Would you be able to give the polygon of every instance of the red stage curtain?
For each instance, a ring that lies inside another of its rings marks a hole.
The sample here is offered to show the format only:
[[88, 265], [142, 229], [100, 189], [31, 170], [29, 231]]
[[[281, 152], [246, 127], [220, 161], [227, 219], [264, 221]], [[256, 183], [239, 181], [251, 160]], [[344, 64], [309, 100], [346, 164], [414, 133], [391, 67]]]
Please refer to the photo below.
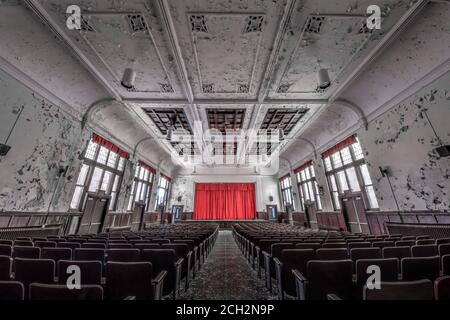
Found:
[[200, 220], [222, 220], [245, 219], [254, 219], [256, 214], [255, 199], [255, 188], [254, 184], [236, 183], [221, 183], [217, 184], [197, 183], [195, 193], [195, 205], [193, 219]]

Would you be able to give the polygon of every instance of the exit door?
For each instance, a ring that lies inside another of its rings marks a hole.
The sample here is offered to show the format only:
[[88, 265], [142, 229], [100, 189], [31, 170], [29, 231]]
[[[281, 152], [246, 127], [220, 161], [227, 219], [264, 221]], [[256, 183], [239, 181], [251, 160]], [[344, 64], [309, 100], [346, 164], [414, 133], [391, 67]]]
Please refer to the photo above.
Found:
[[341, 206], [343, 215], [346, 222], [347, 228], [349, 231], [357, 233], [370, 233], [367, 221], [366, 214], [365, 204], [361, 193], [353, 193], [347, 192], [340, 196]]

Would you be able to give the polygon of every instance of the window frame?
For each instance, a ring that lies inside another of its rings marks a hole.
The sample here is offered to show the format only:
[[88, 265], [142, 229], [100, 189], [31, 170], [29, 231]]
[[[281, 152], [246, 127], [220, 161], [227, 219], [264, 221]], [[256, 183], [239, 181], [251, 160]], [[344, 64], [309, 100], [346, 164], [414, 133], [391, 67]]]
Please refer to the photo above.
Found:
[[[296, 173], [297, 185], [299, 194], [300, 206], [301, 211], [305, 212], [305, 200], [314, 200], [317, 211], [322, 211], [323, 207], [322, 202], [320, 198], [320, 194], [316, 176], [316, 173], [314, 169], [314, 165], [315, 164], [311, 163]], [[309, 199], [306, 199], [305, 194], [305, 190], [308, 191], [308, 195]], [[310, 195], [311, 191], [309, 187], [310, 185], [313, 190], [313, 196]], [[302, 171], [304, 173], [305, 179], [302, 178]], [[307, 174], [307, 173], [309, 174], [309, 179]]]
[[[131, 212], [134, 211], [136, 202], [139, 201], [145, 201], [145, 212], [148, 212], [150, 208], [151, 195], [154, 179], [155, 174], [145, 167], [138, 163], [136, 167], [132, 185], [130, 190], [130, 195], [127, 206], [127, 211]], [[144, 200], [140, 200], [142, 193], [142, 189], [140, 190], [141, 194], [138, 201], [137, 198], [138, 195], [136, 191], [137, 191], [139, 183], [146, 188]], [[142, 169], [143, 171], [148, 173], [147, 180], [140, 178]]]
[[[157, 210], [160, 205], [163, 203], [165, 211], [167, 208], [168, 198], [171, 186], [171, 180], [166, 177], [162, 175], [159, 176], [158, 186], [156, 192], [156, 196], [154, 210]], [[159, 202], [159, 194], [160, 190], [164, 190], [164, 194], [162, 203]], [[165, 180], [167, 183], [167, 187], [163, 187], [162, 182]]]
[[[295, 210], [295, 203], [293, 195], [292, 181], [292, 177], [290, 175], [284, 177], [279, 180], [282, 198], [283, 200], [283, 205], [286, 210], [286, 205], [290, 202], [287, 202], [287, 198], [291, 199], [290, 205], [291, 204], [293, 210]], [[284, 183], [287, 182], [289, 183]]]

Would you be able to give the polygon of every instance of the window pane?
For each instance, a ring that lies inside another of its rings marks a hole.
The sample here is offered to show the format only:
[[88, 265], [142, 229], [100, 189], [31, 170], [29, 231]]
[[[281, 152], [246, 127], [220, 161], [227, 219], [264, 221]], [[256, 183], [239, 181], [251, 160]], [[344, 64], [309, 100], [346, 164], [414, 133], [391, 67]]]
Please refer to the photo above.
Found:
[[310, 200], [313, 201], [314, 201], [314, 194], [311, 181], [307, 183], [308, 187], [308, 188], [310, 196]]
[[71, 209], [78, 209], [79, 207], [80, 202], [82, 194], [84, 187], [77, 186], [75, 189], [74, 193], [70, 206]]
[[116, 168], [120, 171], [123, 171], [125, 162], [125, 158], [120, 157], [122, 158], [119, 159], [118, 168]]
[[305, 197], [306, 200], [310, 200], [309, 192], [306, 184], [303, 185], [303, 190]]
[[144, 185], [143, 184], [140, 196], [140, 200], [143, 201], [145, 199], [147, 187], [148, 186]]
[[335, 208], [337, 210], [341, 209], [340, 208], [339, 197], [337, 192], [333, 192], [333, 196]]
[[127, 205], [127, 210], [130, 211], [133, 209], [134, 196], [132, 194], [129, 199], [128, 206]]
[[305, 175], [306, 179], [310, 179], [310, 174], [308, 169], [303, 170], [305, 171]]
[[365, 186], [366, 185], [371, 185], [372, 183], [368, 169], [367, 164], [364, 164], [360, 166], [361, 173], [364, 181]]
[[115, 205], [116, 198], [116, 194], [114, 191], [111, 195], [110, 205], [109, 206], [109, 210], [113, 210]]
[[95, 156], [98, 145], [94, 142], [91, 140], [88, 145], [85, 155], [85, 158], [93, 160], [95, 159]]
[[344, 164], [348, 164], [352, 162], [351, 154], [349, 148], [350, 147], [346, 147], [340, 151], [343, 161]]
[[143, 168], [141, 168], [139, 176], [139, 179], [144, 180], [145, 169]]
[[119, 181], [119, 177], [117, 174], [115, 177], [114, 183], [112, 189], [113, 192], [116, 192], [118, 188]]
[[101, 148], [100, 146], [99, 156], [98, 154], [97, 162], [101, 164], [106, 164], [106, 162], [109, 150], [107, 149], [102, 146]]
[[328, 171], [332, 170], [331, 161], [330, 162], [330, 157], [326, 157], [324, 160], [325, 168], [326, 171]]
[[341, 192], [348, 190], [349, 190], [349, 188], [346, 179], [344, 171], [340, 171], [336, 173], [338, 181], [339, 181], [340, 189], [341, 187]]
[[306, 179], [305, 171], [303, 170], [300, 172], [301, 176], [301, 181], [305, 181]]
[[335, 152], [337, 153], [332, 154], [332, 156], [331, 156], [333, 161], [334, 167], [337, 168], [341, 167], [343, 164], [342, 165], [342, 160], [341, 160], [339, 152]]
[[116, 164], [118, 156], [116, 153], [112, 152], [110, 152], [107, 164], [107, 166], [112, 167], [110, 168], [115, 168], [116, 166]]
[[374, 190], [372, 186], [368, 186], [367, 188], [366, 186], [366, 191], [369, 202], [370, 209], [371, 208], [377, 208], [379, 207]]
[[356, 160], [362, 159], [364, 158], [362, 149], [359, 142], [359, 140], [357, 137], [357, 142], [352, 145], [353, 150], [355, 157]]
[[148, 181], [149, 171], [148, 170], [144, 170], [144, 178], [142, 178], [146, 181]]
[[309, 168], [311, 173], [311, 177], [315, 177], [315, 171], [313, 166], [312, 164]]
[[107, 191], [108, 191], [109, 185], [111, 179], [113, 174], [111, 172], [107, 171], [105, 171], [105, 172], [102, 183], [100, 189], [100, 190]]
[[350, 187], [352, 191], [359, 191], [361, 190], [359, 184], [359, 182], [357, 178], [356, 172], [354, 167], [351, 167], [346, 170], [350, 185]]
[[296, 176], [297, 177], [297, 181], [299, 182], [303, 181], [301, 179], [301, 172], [298, 172]]
[[95, 192], [98, 190], [101, 178], [102, 178], [103, 169], [96, 167], [94, 170], [89, 188], [88, 190], [91, 192]]
[[136, 194], [136, 200], [139, 200], [140, 195], [142, 186], [142, 184], [140, 181], [137, 185]]
[[330, 178], [330, 182], [332, 191], [336, 191], [338, 190], [337, 187], [336, 181], [334, 175], [332, 175], [328, 178]]
[[83, 164], [80, 171], [76, 184], [79, 185], [84, 185], [85, 183], [89, 168], [89, 166], [85, 164]]

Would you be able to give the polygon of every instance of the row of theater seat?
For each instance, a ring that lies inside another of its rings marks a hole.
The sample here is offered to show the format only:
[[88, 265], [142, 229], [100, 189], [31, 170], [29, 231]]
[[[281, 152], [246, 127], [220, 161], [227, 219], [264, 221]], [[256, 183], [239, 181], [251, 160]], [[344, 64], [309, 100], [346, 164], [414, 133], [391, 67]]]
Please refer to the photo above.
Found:
[[[364, 287], [368, 279], [367, 268], [374, 265], [380, 267], [382, 282], [395, 282], [395, 286], [387, 283], [391, 293], [395, 291], [398, 285], [415, 285], [410, 282], [420, 281], [417, 285], [422, 288], [433, 288], [432, 281], [436, 281], [436, 294], [431, 290], [419, 291], [429, 297], [443, 298], [448, 287], [448, 281], [446, 276], [450, 275], [450, 239], [425, 239], [425, 235], [419, 239], [408, 236], [407, 240], [402, 240], [400, 235], [377, 237], [332, 232], [328, 233], [299, 230], [295, 227], [258, 225], [234, 225], [234, 235], [239, 245], [251, 264], [259, 269], [262, 263], [267, 288], [272, 290], [272, 280], [280, 299], [295, 296], [299, 299], [325, 299], [329, 293], [345, 299], [368, 299], [380, 297], [370, 290], [364, 295]], [[408, 241], [411, 247], [400, 242], [398, 248], [395, 241]], [[281, 238], [278, 228], [282, 228], [285, 235]], [[429, 240], [421, 245], [420, 240]]]
[[[33, 246], [10, 246], [20, 241], [31, 241], [31, 239], [17, 240], [13, 243], [0, 245], [0, 252], [3, 250], [4, 255], [0, 254], [0, 300], [5, 299], [11, 300], [27, 298], [33, 299], [130, 299], [160, 299], [171, 294], [174, 300], [180, 292], [181, 278], [185, 277], [185, 291], [188, 287], [190, 278], [195, 276], [196, 264], [199, 269], [214, 245], [218, 232], [217, 226], [200, 227], [196, 225], [192, 227], [160, 227], [155, 232], [133, 233], [123, 233], [119, 235], [91, 235], [76, 237], [50, 237], [46, 239], [34, 239]], [[77, 290], [70, 290], [66, 283], [74, 266], [78, 267], [81, 272], [81, 288]], [[82, 247], [83, 244], [88, 244], [90, 239], [104, 240], [104, 247]], [[52, 243], [74, 243], [78, 246], [71, 247], [47, 246], [41, 242]], [[110, 244], [119, 242], [133, 247], [111, 249]], [[198, 257], [192, 260], [193, 252], [199, 252]], [[158, 233], [158, 238], [152, 237], [155, 233]], [[149, 242], [151, 238], [159, 241]], [[71, 240], [57, 242], [53, 240]]]

